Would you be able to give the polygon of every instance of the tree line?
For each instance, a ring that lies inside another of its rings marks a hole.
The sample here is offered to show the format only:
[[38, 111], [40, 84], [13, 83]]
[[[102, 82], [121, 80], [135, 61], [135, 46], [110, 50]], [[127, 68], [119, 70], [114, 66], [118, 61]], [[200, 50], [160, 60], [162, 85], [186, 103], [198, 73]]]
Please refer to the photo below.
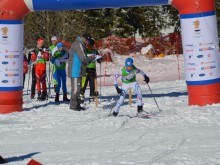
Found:
[[[153, 37], [162, 35], [162, 30], [169, 30], [170, 27], [176, 32], [180, 32], [180, 24], [179, 15], [177, 10], [170, 6], [149, 6], [147, 7], [139, 7], [125, 8], [109, 9], [85, 10], [63, 11], [53, 11], [35, 12], [31, 13], [25, 17], [25, 31], [24, 42], [26, 47], [34, 47], [36, 44], [36, 39], [40, 37], [45, 39], [46, 46], [50, 46], [50, 40], [51, 36], [55, 35], [61, 38], [71, 42], [75, 39], [76, 36], [85, 32], [90, 34], [97, 40], [113, 35], [126, 38], [131, 37], [135, 37], [137, 34], [141, 37]], [[216, 2], [217, 15], [218, 23], [218, 29], [220, 29], [220, 2]]]

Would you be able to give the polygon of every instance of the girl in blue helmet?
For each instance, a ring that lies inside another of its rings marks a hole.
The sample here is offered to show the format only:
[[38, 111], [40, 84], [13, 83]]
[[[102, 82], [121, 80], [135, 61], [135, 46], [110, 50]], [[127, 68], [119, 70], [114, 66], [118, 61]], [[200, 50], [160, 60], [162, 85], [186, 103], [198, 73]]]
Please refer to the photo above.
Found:
[[[120, 94], [119, 100], [117, 102], [116, 106], [114, 107], [112, 115], [115, 116], [117, 116], [119, 112], [119, 110], [124, 101], [124, 99], [128, 90], [129, 89], [133, 89], [133, 91], [135, 91], [137, 95], [137, 112], [140, 113], [143, 111], [142, 94], [141, 89], [139, 85], [136, 80], [136, 74], [140, 73], [144, 78], [145, 83], [149, 83], [150, 79], [149, 78], [144, 72], [137, 68], [133, 65], [133, 59], [131, 58], [127, 58], [125, 61], [125, 65], [122, 69], [118, 71], [118, 73], [114, 75], [114, 85], [116, 89], [118, 94]], [[120, 76], [122, 81], [122, 85], [121, 89], [118, 87], [117, 80]]]

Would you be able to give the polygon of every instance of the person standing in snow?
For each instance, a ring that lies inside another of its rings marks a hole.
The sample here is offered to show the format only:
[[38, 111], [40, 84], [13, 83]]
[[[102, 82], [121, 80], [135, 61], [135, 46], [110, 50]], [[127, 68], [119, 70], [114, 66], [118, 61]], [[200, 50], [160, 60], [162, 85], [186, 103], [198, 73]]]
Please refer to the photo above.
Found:
[[[84, 96], [86, 88], [89, 82], [90, 89], [90, 93], [89, 102], [94, 102], [95, 98], [95, 80], [97, 76], [96, 71], [96, 61], [94, 61], [90, 63], [87, 66], [86, 70], [86, 74], [85, 79], [83, 76], [82, 82], [82, 86], [80, 96], [82, 102], [84, 102]], [[92, 39], [90, 41], [89, 39], [88, 49], [87, 47], [86, 52], [87, 56], [94, 54], [95, 55], [99, 55], [99, 53], [94, 47], [95, 41], [96, 40]], [[97, 62], [100, 63], [101, 63], [101, 59], [98, 59]]]
[[[47, 99], [47, 95], [46, 80], [46, 61], [48, 61], [49, 57], [49, 52], [44, 48], [43, 50], [42, 47], [44, 43], [44, 40], [41, 38], [39, 38], [38, 41], [38, 45], [39, 47], [33, 52], [32, 53], [31, 58], [32, 62], [35, 67], [36, 84], [38, 92], [38, 96], [37, 99], [41, 101]], [[42, 87], [42, 91], [41, 93], [41, 89]]]
[[[124, 99], [128, 90], [128, 89], [132, 89], [136, 92], [137, 96], [137, 112], [139, 113], [143, 112], [142, 94], [141, 89], [139, 85], [136, 80], [136, 74], [139, 73], [144, 77], [144, 81], [147, 83], [149, 83], [150, 79], [149, 78], [144, 72], [137, 68], [133, 65], [133, 59], [131, 58], [127, 58], [125, 61], [125, 65], [122, 69], [118, 71], [118, 73], [114, 75], [114, 85], [118, 94], [120, 94], [119, 100], [118, 100], [116, 105], [113, 109], [113, 111], [112, 115], [116, 117], [118, 115], [119, 111], [120, 108], [124, 101]], [[121, 89], [118, 87], [117, 80], [120, 76], [122, 80], [122, 85]]]
[[87, 57], [86, 52], [86, 46], [91, 38], [92, 37], [88, 34], [83, 34], [82, 37], [78, 36], [71, 46], [71, 47], [69, 51], [69, 55], [68, 70], [68, 75], [71, 79], [71, 94], [70, 105], [70, 109], [78, 111], [85, 110], [85, 108], [80, 105], [80, 94], [82, 79], [83, 76], [85, 76], [86, 68], [87, 65], [95, 59], [95, 55], [91, 55], [90, 57]]
[[53, 56], [51, 61], [53, 64], [55, 68], [56, 76], [54, 77], [57, 81], [57, 85], [55, 89], [56, 94], [55, 98], [55, 102], [59, 103], [59, 94], [61, 86], [61, 81], [62, 83], [63, 97], [63, 101], [70, 101], [67, 97], [67, 93], [66, 76], [66, 63], [69, 57], [69, 53], [64, 49], [64, 46], [62, 42], [59, 42], [56, 47], [57, 47], [57, 52], [56, 50]]
[[36, 56], [38, 53], [43, 51], [43, 47], [44, 41], [42, 38], [39, 38], [37, 41], [37, 45], [35, 49], [31, 50], [28, 55], [28, 62], [30, 67], [31, 65], [32, 69], [32, 77], [31, 92], [31, 99], [34, 99], [35, 95], [36, 85], [37, 80], [36, 79], [36, 75], [35, 71], [36, 65]]
[[[57, 80], [56, 77], [57, 79], [56, 72], [56, 68], [53, 63], [52, 65], [51, 63], [52, 76], [53, 78], [54, 90], [56, 93], [56, 89], [58, 82], [57, 84]], [[52, 36], [51, 39], [52, 44], [49, 48], [50, 51], [53, 56], [52, 52], [53, 53], [55, 52], [51, 51], [55, 48], [56, 48], [58, 41], [56, 36]]]

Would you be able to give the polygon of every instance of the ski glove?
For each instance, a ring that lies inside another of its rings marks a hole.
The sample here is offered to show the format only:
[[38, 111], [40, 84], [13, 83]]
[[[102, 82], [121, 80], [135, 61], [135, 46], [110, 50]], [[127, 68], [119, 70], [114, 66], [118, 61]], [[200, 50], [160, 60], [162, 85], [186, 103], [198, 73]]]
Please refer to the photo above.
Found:
[[122, 90], [120, 88], [116, 87], [117, 93], [120, 94], [122, 93]]
[[145, 75], [144, 77], [144, 81], [148, 84], [150, 81], [149, 77]]

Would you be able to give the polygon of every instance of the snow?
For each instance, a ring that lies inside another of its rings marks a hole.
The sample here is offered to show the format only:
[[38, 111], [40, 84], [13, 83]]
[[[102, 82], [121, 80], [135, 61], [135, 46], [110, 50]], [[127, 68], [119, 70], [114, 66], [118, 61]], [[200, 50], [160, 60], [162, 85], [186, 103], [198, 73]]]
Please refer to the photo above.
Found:
[[[111, 86], [113, 81], [112, 74], [116, 73], [118, 69], [122, 67], [126, 56], [116, 56], [117, 63], [102, 63], [102, 70], [101, 75], [107, 74], [111, 75], [105, 79], [107, 87], [102, 85], [101, 91], [101, 103], [97, 109], [92, 105], [85, 111], [78, 112], [70, 110], [68, 104], [64, 103], [58, 105], [54, 104], [54, 98], [51, 98], [47, 101], [39, 102], [35, 100], [30, 100], [27, 94], [27, 80], [24, 92], [24, 111], [4, 115], [0, 115], [0, 132], [1, 136], [0, 147], [0, 155], [8, 161], [10, 165], [22, 165], [27, 164], [32, 158], [45, 165], [208, 165], [220, 165], [220, 104], [209, 105], [204, 107], [194, 106], [188, 106], [188, 96], [184, 77], [183, 58], [181, 54], [178, 59], [174, 55], [159, 59], [146, 60], [142, 57], [134, 57], [135, 65], [148, 74], [151, 79], [149, 85], [152, 90], [153, 96], [147, 85], [143, 83], [143, 78], [138, 76], [138, 82], [140, 82], [143, 95], [144, 110], [149, 112], [156, 113], [159, 111], [154, 99], [155, 98], [162, 112], [147, 119], [137, 118], [138, 117], [130, 118], [136, 114], [136, 100], [134, 94], [131, 107], [128, 104], [128, 99], [125, 99], [124, 105], [122, 106], [118, 117], [108, 117], [110, 110], [116, 103], [118, 97], [113, 86]], [[100, 76], [99, 67], [97, 64], [97, 72]], [[88, 97], [89, 91], [87, 88], [86, 94]], [[180, 70], [178, 73], [178, 61]], [[104, 83], [104, 78], [102, 77], [102, 84]]]

